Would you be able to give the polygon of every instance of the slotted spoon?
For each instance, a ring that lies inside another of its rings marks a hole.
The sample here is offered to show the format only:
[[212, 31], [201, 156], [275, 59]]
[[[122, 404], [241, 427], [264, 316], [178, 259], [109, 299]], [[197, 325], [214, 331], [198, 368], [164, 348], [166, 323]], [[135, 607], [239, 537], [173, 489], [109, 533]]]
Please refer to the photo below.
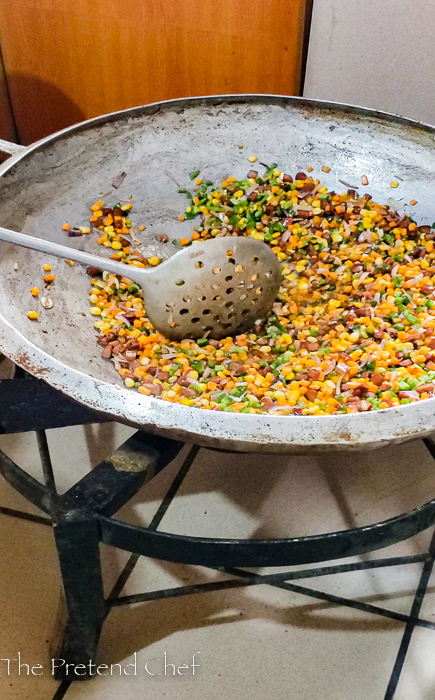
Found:
[[204, 337], [218, 338], [250, 330], [257, 320], [266, 317], [276, 299], [281, 280], [281, 269], [277, 257], [265, 243], [246, 237], [221, 237], [192, 245], [175, 254], [155, 268], [138, 268], [35, 237], [5, 229], [0, 227], [0, 239], [8, 242], [107, 271], [131, 279], [143, 288], [147, 315], [155, 327], [166, 337], [175, 340]]

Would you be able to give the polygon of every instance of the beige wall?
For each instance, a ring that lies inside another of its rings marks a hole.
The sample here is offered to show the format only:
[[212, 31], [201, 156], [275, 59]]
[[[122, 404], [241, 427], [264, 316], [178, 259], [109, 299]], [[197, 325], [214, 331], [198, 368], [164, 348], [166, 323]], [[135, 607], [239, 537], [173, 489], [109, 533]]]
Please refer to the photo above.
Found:
[[435, 0], [314, 0], [314, 8], [304, 95], [308, 97], [357, 104], [399, 114], [435, 125]]

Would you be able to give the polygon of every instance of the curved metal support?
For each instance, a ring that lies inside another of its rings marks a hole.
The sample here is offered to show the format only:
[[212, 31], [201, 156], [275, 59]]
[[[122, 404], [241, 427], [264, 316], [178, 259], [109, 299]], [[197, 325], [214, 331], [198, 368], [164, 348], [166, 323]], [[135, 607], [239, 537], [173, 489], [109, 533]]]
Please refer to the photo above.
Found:
[[153, 531], [146, 528], [131, 525], [112, 518], [97, 516], [101, 529], [101, 542], [142, 555], [172, 562], [213, 567], [243, 566], [248, 567], [279, 566], [306, 564], [333, 560], [353, 556], [380, 549], [405, 540], [435, 524], [435, 499], [412, 511], [381, 522], [362, 527], [319, 535], [288, 539], [248, 540], [239, 540], [193, 537]]
[[17, 491], [25, 498], [41, 510], [47, 513], [50, 511], [50, 495], [47, 487], [42, 484], [16, 464], [3, 452], [0, 449], [0, 475]]

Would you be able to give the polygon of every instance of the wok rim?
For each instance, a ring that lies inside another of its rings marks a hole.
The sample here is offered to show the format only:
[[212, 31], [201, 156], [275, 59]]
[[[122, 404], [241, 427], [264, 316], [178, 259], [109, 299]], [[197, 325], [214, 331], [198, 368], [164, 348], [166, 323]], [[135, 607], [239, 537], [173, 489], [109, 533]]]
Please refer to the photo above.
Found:
[[[103, 413], [121, 422], [156, 433], [171, 433], [174, 437], [206, 446], [213, 446], [247, 452], [260, 450], [276, 452], [329, 450], [338, 449], [359, 449], [367, 446], [379, 446], [420, 437], [435, 430], [435, 398], [401, 406], [364, 413], [321, 416], [280, 416], [268, 414], [237, 414], [237, 424], [231, 412], [218, 412], [186, 406], [146, 396], [111, 383], [94, 378], [57, 360], [29, 340], [0, 313], [0, 350], [18, 365], [85, 406]], [[192, 106], [206, 102], [213, 103], [226, 101], [230, 104], [253, 102], [283, 103], [354, 114], [405, 125], [435, 134], [434, 126], [386, 112], [342, 103], [271, 94], [235, 94], [202, 96], [161, 101], [105, 114], [79, 123], [54, 133], [24, 148], [22, 152], [8, 159], [0, 168], [0, 178], [22, 160], [63, 138], [111, 121], [128, 118], [179, 105]]]

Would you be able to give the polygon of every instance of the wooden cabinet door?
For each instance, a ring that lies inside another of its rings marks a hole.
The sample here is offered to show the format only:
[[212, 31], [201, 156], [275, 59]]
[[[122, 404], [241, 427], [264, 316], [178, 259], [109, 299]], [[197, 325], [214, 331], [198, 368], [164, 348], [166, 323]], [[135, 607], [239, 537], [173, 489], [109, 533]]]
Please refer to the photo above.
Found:
[[108, 112], [164, 99], [186, 96], [231, 93], [262, 93], [299, 94], [302, 41], [306, 0], [148, 0], [2, 0], [0, 4], [0, 28], [1, 44], [15, 118], [21, 142], [27, 143], [80, 120]]

